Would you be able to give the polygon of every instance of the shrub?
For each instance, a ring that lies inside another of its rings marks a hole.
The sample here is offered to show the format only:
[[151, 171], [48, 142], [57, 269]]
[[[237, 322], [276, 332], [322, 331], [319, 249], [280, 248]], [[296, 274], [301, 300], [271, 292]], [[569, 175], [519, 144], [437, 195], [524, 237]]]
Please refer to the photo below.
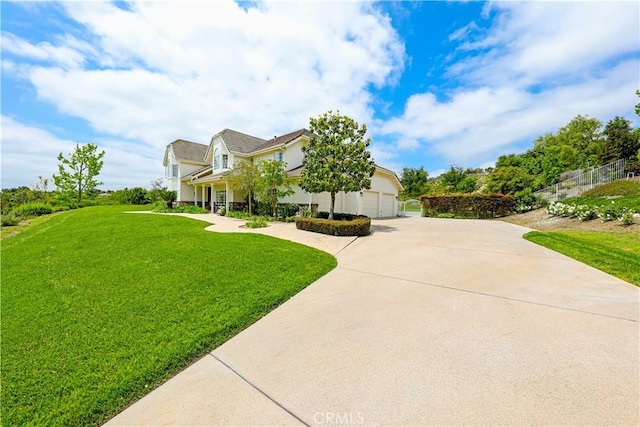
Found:
[[594, 219], [598, 217], [596, 209], [594, 207], [582, 205], [578, 205], [575, 211], [575, 216], [581, 220], [582, 221], [589, 221]]
[[252, 215], [251, 217], [247, 212], [235, 211], [228, 211], [227, 213], [226, 211], [226, 216], [231, 218], [244, 219], [248, 220], [252, 219]]
[[53, 209], [51, 205], [43, 203], [32, 202], [34, 203], [26, 203], [19, 206], [13, 210], [14, 216], [40, 216], [52, 213]]
[[623, 210], [622, 214], [618, 217], [618, 219], [623, 225], [628, 226], [632, 225], [634, 222], [634, 212], [631, 210], [627, 209], [623, 209]]
[[20, 221], [20, 218], [17, 217], [13, 215], [2, 215], [1, 218], [1, 225], [4, 227], [9, 226], [13, 226], [17, 225]]
[[221, 216], [225, 216], [227, 214], [226, 207], [222, 206], [224, 207], [219, 208], [217, 213]]
[[[351, 221], [359, 217], [363, 217], [354, 214], [342, 213], [334, 213], [334, 215], [333, 220], [342, 221]], [[316, 215], [317, 218], [326, 219], [330, 218], [329, 217], [329, 212], [320, 211]]]
[[166, 203], [162, 202], [155, 202], [152, 209], [153, 212], [162, 213], [180, 213], [203, 214], [208, 213], [208, 211], [198, 206], [190, 205], [179, 206], [175, 206], [171, 208], [167, 207]]
[[620, 208], [614, 204], [613, 200], [610, 204], [606, 204], [598, 209], [598, 213], [601, 218], [605, 221], [612, 221], [616, 219], [621, 216], [622, 212]]
[[546, 204], [546, 200], [540, 196], [534, 194], [531, 188], [527, 188], [523, 190], [515, 193], [516, 212], [521, 213], [527, 212], [541, 207]]
[[263, 218], [259, 217], [255, 217], [252, 221], [246, 223], [246, 226], [250, 228], [260, 228], [267, 227], [268, 225], [267, 221]]
[[330, 235], [341, 236], [364, 236], [369, 234], [371, 219], [365, 216], [357, 216], [349, 215], [354, 218], [349, 220], [339, 219], [330, 220], [322, 218], [300, 217], [296, 217], [295, 221], [297, 229]]
[[513, 196], [500, 194], [447, 194], [443, 195], [427, 195], [421, 196], [421, 201], [423, 205], [423, 216], [436, 216], [443, 213], [453, 214], [457, 217], [466, 218], [492, 218], [504, 216], [512, 214], [516, 209], [516, 203]]
[[290, 216], [285, 219], [285, 222], [290, 223], [291, 223], [295, 222], [296, 218], [296, 216]]
[[150, 200], [147, 194], [147, 190], [141, 187], [130, 188], [126, 188], [121, 191], [119, 197], [121, 204], [125, 204], [138, 205], [149, 204]]
[[299, 205], [295, 203], [281, 203], [277, 205], [277, 209], [278, 217], [285, 219], [296, 215], [300, 210]]
[[301, 208], [300, 215], [303, 217], [311, 217], [312, 215], [312, 210], [307, 208], [303, 208], [302, 210]]

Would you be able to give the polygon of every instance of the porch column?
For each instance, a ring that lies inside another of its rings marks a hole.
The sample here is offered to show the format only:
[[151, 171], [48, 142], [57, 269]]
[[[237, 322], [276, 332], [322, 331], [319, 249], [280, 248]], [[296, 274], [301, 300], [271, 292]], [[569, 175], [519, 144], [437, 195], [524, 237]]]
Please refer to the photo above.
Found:
[[206, 198], [205, 189], [206, 189], [205, 185], [202, 185], [202, 208], [204, 209], [206, 202]]
[[226, 194], [225, 201], [225, 209], [228, 213], [229, 209], [229, 194], [230, 196], [229, 182], [227, 181], [225, 181], [225, 190]]
[[210, 186], [211, 188], [211, 197], [210, 201], [211, 209], [211, 213], [214, 214], [215, 212], [214, 204], [215, 200], [214, 184], [212, 182]]
[[197, 197], [198, 193], [197, 192], [197, 185], [194, 185], [194, 204], [196, 207], [198, 202]]

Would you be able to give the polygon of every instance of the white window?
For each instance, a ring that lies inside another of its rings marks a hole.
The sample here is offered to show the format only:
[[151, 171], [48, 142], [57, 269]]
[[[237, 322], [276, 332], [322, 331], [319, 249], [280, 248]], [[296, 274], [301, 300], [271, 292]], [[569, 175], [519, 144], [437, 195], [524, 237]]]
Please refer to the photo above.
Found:
[[283, 161], [284, 159], [284, 153], [281, 151], [276, 153], [276, 160], [279, 161]]
[[178, 165], [176, 164], [171, 164], [167, 166], [165, 170], [165, 177], [169, 178], [178, 177]]
[[220, 149], [218, 148], [217, 147], [214, 151], [214, 170], [220, 169]]
[[228, 167], [228, 156], [227, 154], [223, 154], [222, 157], [222, 167], [223, 169], [227, 169]]
[[226, 204], [226, 190], [219, 190], [221, 191], [216, 191], [216, 204]]

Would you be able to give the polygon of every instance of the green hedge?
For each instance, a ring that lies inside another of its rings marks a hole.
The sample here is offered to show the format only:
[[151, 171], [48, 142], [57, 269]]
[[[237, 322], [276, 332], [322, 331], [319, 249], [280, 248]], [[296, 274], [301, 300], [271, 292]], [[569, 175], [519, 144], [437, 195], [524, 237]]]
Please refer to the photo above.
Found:
[[46, 203], [31, 202], [23, 204], [13, 209], [13, 215], [22, 217], [27, 216], [40, 216], [44, 215], [51, 214], [53, 210], [52, 206]]
[[424, 216], [437, 216], [443, 214], [453, 214], [457, 217], [464, 218], [495, 218], [509, 215], [515, 212], [516, 208], [516, 201], [513, 196], [500, 194], [448, 194], [446, 195], [425, 195], [420, 197], [423, 207]]
[[330, 220], [322, 218], [302, 217], [296, 217], [296, 228], [302, 230], [337, 236], [363, 236], [368, 235], [371, 223], [370, 218], [363, 216], [358, 216], [351, 220], [340, 220], [338, 219]]

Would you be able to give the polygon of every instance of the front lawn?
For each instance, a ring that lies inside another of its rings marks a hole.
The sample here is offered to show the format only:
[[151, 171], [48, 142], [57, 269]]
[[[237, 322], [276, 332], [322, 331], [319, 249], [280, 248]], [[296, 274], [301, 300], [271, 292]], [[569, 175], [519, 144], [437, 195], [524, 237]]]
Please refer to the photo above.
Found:
[[65, 212], [2, 242], [2, 356], [2, 425], [99, 425], [199, 357], [224, 342], [333, 268], [337, 262], [331, 255], [308, 247], [258, 234], [221, 234], [203, 231], [206, 223], [176, 216], [122, 213], [135, 207], [101, 206]]
[[525, 239], [559, 252], [636, 285], [640, 287], [640, 236], [635, 232], [620, 234], [613, 234], [597, 232], [581, 232], [573, 231], [551, 232], [540, 232], [534, 231], [524, 235]]

